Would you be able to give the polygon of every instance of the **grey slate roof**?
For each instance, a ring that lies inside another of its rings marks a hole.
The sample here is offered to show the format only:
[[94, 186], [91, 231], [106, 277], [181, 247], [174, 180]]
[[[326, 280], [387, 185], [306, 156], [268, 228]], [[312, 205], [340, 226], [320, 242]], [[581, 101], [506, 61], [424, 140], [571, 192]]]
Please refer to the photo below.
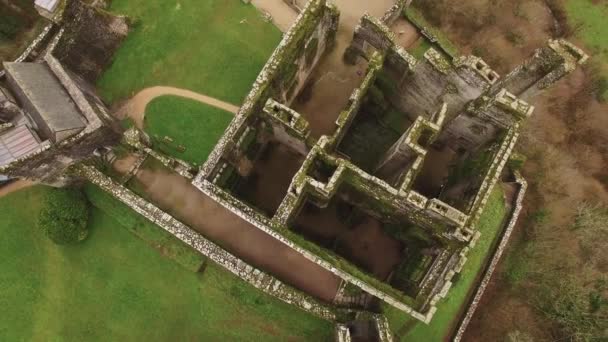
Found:
[[31, 130], [25, 125], [21, 125], [14, 128], [12, 128], [4, 132], [0, 136], [0, 166], [6, 165], [15, 160], [34, 152], [43, 147], [46, 143], [40, 143]]
[[5, 68], [9, 82], [18, 89], [12, 89], [21, 104], [32, 117], [42, 131], [40, 133], [55, 142], [61, 141], [77, 133], [86, 127], [86, 121], [66, 90], [45, 64], [33, 63], [4, 63]]

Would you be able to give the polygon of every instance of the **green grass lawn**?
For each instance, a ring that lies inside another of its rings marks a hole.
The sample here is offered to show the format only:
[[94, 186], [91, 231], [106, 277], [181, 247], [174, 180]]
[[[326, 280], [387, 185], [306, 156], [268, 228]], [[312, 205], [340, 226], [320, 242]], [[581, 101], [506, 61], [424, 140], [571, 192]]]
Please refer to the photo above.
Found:
[[136, 92], [146, 87], [158, 85], [179, 87], [202, 93], [238, 105], [248, 92], [257, 75], [281, 39], [281, 33], [273, 24], [264, 21], [259, 12], [251, 5], [247, 5], [239, 0], [190, 0], [168, 1], [128, 0], [112, 0], [110, 12], [127, 15], [134, 21], [134, 28], [114, 57], [114, 63], [100, 79], [98, 86], [105, 100], [112, 102], [130, 97]]
[[206, 258], [198, 252], [175, 237], [138, 214], [126, 205], [112, 197], [113, 196], [92, 184], [87, 184], [85, 187], [86, 194], [90, 202], [97, 208], [115, 220], [121, 227], [126, 229], [168, 258], [182, 266], [186, 269], [195, 272], [201, 269], [204, 263]]
[[431, 43], [425, 38], [421, 38], [417, 44], [413, 49], [409, 51], [412, 55], [413, 56], [419, 60], [421, 60], [424, 56], [424, 55], [429, 49], [433, 47]]
[[[205, 161], [215, 145], [232, 119], [233, 114], [193, 100], [172, 96], [163, 96], [153, 100], [147, 107], [145, 121], [145, 131], [155, 138], [155, 149], [191, 163], [199, 165]], [[170, 137], [174, 142], [165, 142], [163, 137]], [[179, 146], [183, 146], [186, 150], [180, 150]]]
[[83, 244], [61, 248], [48, 241], [36, 227], [36, 213], [40, 207], [41, 198], [47, 188], [37, 186], [0, 199], [0, 256], [2, 260], [0, 276], [0, 304], [2, 311], [0, 341], [271, 341], [299, 340], [312, 341], [329, 341], [333, 332], [331, 324], [309, 315], [262, 293], [212, 263], [202, 274], [190, 272], [162, 256], [99, 209], [93, 210], [90, 223], [90, 236]]
[[435, 342], [444, 341], [452, 326], [454, 319], [458, 318], [459, 313], [467, 302], [468, 295], [483, 267], [485, 261], [500, 232], [501, 224], [506, 214], [502, 189], [497, 186], [493, 192], [479, 223], [479, 229], [482, 235], [476, 246], [468, 255], [468, 261], [449, 292], [447, 298], [439, 303], [437, 312], [429, 325], [422, 323], [391, 307], [387, 306], [385, 312], [393, 331], [398, 332], [402, 341], [424, 341]]
[[[442, 31], [432, 25], [425, 19], [424, 15], [421, 11], [414, 7], [414, 6], [408, 7], [404, 12], [407, 19], [416, 26], [420, 28], [424, 28], [432, 35], [437, 39], [437, 43], [430, 43], [426, 38], [424, 39], [431, 47], [435, 48], [439, 52], [443, 53], [442, 49], [449, 54], [448, 59], [459, 56], [459, 52], [457, 47], [446, 37]], [[426, 48], [424, 52], [429, 49], [425, 47]], [[420, 51], [416, 52], [419, 53]]]
[[[592, 62], [599, 66], [604, 78], [608, 83], [608, 25], [606, 19], [608, 16], [608, 2], [604, 1], [582, 0], [566, 0], [566, 9], [572, 26], [577, 28], [575, 35], [584, 42], [587, 52], [591, 54]], [[603, 94], [602, 98], [608, 102], [608, 85], [604, 85]]]

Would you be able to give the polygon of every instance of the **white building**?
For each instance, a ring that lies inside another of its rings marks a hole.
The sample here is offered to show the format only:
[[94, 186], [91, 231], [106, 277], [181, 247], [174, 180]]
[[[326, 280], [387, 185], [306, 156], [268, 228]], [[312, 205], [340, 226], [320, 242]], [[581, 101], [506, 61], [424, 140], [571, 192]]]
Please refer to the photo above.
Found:
[[42, 16], [50, 20], [53, 20], [61, 2], [61, 0], [35, 0], [35, 7], [41, 16]]

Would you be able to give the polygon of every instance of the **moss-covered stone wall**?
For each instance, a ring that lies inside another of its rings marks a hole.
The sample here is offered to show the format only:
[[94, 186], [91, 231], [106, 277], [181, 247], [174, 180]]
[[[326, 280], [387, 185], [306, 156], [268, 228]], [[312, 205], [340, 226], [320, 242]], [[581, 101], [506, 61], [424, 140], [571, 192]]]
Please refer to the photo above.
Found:
[[524, 100], [529, 100], [543, 91], [573, 71], [580, 65], [584, 64], [588, 60], [589, 56], [583, 51], [568, 41], [561, 39], [550, 40], [546, 46], [536, 50], [533, 56], [527, 60], [520, 66], [515, 69], [492, 87], [491, 94], [499, 93], [503, 88]]
[[311, 0], [299, 16], [295, 24], [284, 35], [283, 39], [268, 61], [256, 80], [251, 91], [245, 100], [241, 108], [210, 156], [197, 177], [197, 182], [201, 183], [204, 178], [214, 178], [220, 159], [234, 153], [233, 149], [248, 122], [252, 116], [260, 116], [267, 102], [271, 98], [280, 103], [289, 105], [304, 85], [309, 75], [325, 52], [333, 46], [338, 26], [339, 14], [335, 6], [329, 4], [324, 0]]

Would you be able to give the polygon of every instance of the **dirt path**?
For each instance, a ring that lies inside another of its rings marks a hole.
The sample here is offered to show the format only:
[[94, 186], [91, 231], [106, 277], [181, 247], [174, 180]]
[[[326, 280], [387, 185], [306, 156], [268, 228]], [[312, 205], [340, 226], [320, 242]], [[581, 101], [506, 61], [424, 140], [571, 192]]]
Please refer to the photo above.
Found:
[[25, 180], [16, 180], [4, 186], [0, 187], [0, 197], [3, 197], [9, 194], [20, 190], [29, 187], [36, 185], [33, 182]]
[[260, 10], [271, 15], [272, 21], [282, 32], [286, 32], [296, 20], [298, 14], [292, 9], [282, 0], [252, 0], [252, 4]]
[[138, 128], [143, 129], [144, 125], [145, 110], [148, 104], [157, 97], [171, 95], [191, 99], [232, 113], [236, 113], [240, 107], [205, 95], [186, 90], [172, 87], [162, 86], [157, 86], [143, 89], [133, 97], [113, 114], [119, 119], [130, 117]]
[[[272, 274], [281, 280], [313, 296], [328, 302], [333, 301], [338, 289], [340, 282], [339, 278], [323, 268], [315, 264], [283, 243], [253, 226], [205, 195], [186, 179], [178, 175], [162, 170], [151, 170], [143, 169], [137, 172], [135, 178], [145, 191], [150, 201], [211, 240], [250, 264]], [[131, 160], [127, 157], [119, 164], [124, 170], [124, 164], [128, 165]]]

